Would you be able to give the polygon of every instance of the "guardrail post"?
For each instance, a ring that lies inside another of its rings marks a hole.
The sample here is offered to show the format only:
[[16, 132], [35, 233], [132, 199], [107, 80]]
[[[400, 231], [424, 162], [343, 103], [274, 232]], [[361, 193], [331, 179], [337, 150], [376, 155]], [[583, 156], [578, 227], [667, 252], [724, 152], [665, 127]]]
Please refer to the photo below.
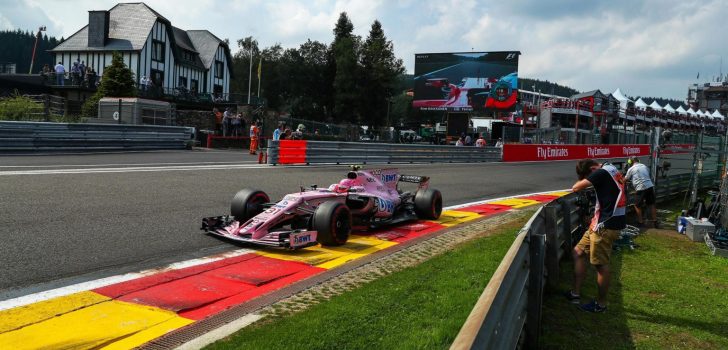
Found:
[[572, 235], [573, 229], [571, 225], [571, 215], [572, 207], [569, 201], [561, 198], [556, 201], [560, 204], [562, 217], [562, 225], [563, 225], [561, 234], [563, 239], [565, 243], [565, 248], [567, 251], [570, 250], [573, 245], [572, 239]]
[[558, 288], [559, 272], [559, 250], [561, 247], [561, 241], [560, 237], [562, 234], [558, 230], [558, 221], [557, 202], [553, 202], [544, 206], [543, 210], [545, 226], [546, 242], [546, 252], [545, 256], [547, 276], [547, 285], [549, 289], [554, 289]]
[[543, 298], [543, 287], [544, 265], [546, 235], [538, 233], [529, 232], [528, 247], [529, 245], [529, 266], [528, 289], [528, 295], [526, 323], [526, 348], [533, 349], [538, 348], [539, 338], [541, 326], [542, 304]]

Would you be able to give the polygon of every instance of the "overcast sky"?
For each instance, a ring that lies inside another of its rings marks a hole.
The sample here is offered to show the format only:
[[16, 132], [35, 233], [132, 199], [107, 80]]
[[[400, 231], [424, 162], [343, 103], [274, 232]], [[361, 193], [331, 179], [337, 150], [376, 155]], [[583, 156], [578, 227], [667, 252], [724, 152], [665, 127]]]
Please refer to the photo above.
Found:
[[[408, 72], [414, 72], [414, 53], [429, 52], [518, 50], [522, 52], [519, 76], [550, 80], [583, 91], [599, 89], [609, 93], [618, 87], [628, 95], [659, 96], [684, 100], [689, 84], [708, 81], [719, 74], [721, 57], [724, 62], [724, 75], [728, 68], [728, 0], [619, 0], [605, 1], [561, 0], [452, 1], [408, 0], [397, 1], [371, 0], [338, 1], [322, 0], [299, 1], [291, 0], [146, 0], [147, 4], [182, 29], [208, 29], [220, 38], [229, 38], [231, 42], [252, 35], [264, 47], [279, 43], [285, 48], [298, 46], [308, 38], [328, 43], [333, 39], [332, 29], [340, 12], [347, 11], [354, 25], [356, 34], [366, 37], [372, 22], [379, 19], [388, 38], [393, 41], [396, 55], [404, 60]], [[88, 10], [111, 9], [117, 0], [0, 0], [0, 29], [32, 29], [42, 25], [48, 26], [48, 35], [68, 37], [88, 23]]]

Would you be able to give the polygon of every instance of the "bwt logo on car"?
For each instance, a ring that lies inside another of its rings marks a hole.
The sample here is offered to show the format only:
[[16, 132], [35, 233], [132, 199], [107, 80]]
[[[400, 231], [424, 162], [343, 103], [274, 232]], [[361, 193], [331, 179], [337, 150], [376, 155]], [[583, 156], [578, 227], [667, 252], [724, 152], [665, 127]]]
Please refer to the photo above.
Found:
[[304, 235], [296, 235], [292, 238], [294, 238], [294, 245], [299, 245], [307, 243], [309, 243], [313, 240], [312, 239], [310, 234], [306, 234]]
[[641, 149], [637, 147], [623, 147], [623, 151], [624, 155], [630, 156], [631, 155], [638, 155], [641, 153]]
[[381, 178], [382, 182], [387, 183], [396, 181], [397, 177], [397, 174], [381, 174]]
[[568, 149], [564, 148], [537, 147], [537, 158], [547, 159], [551, 158], [568, 157]]
[[610, 154], [610, 149], [608, 148], [594, 147], [588, 147], [587, 149], [587, 153], [589, 157], [598, 157], [609, 156]]

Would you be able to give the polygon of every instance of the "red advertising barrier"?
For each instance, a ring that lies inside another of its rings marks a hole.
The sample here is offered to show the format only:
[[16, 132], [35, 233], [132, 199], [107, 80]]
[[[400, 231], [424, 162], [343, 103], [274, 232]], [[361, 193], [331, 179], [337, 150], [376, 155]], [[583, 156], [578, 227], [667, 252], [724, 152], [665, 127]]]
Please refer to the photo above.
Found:
[[307, 140], [280, 140], [279, 143], [279, 158], [278, 160], [280, 164], [297, 164], [306, 163], [306, 158]]
[[503, 148], [503, 161], [508, 162], [531, 161], [544, 161], [575, 160], [587, 158], [603, 159], [606, 158], [619, 158], [633, 156], [650, 156], [650, 146], [645, 144], [619, 145], [568, 145], [546, 144], [505, 144]]

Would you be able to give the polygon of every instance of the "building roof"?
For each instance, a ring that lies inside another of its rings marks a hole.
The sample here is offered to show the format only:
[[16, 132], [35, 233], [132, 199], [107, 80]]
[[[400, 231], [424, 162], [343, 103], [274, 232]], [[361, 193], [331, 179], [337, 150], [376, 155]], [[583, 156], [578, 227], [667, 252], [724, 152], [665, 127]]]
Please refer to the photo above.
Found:
[[215, 55], [220, 45], [223, 45], [229, 62], [232, 63], [232, 60], [229, 49], [225, 43], [210, 32], [206, 30], [189, 30], [187, 33], [192, 44], [197, 48], [203, 65], [207, 68], [211, 67], [215, 59]]
[[[172, 26], [168, 20], [157, 12], [142, 2], [136, 3], [121, 3], [109, 9], [109, 37], [104, 47], [88, 47], [88, 24], [50, 51], [55, 52], [82, 51], [141, 51], [145, 44], [156, 21], [160, 21], [166, 24], [175, 59], [184, 64], [199, 68], [207, 69], [211, 68], [218, 46], [223, 45], [229, 64], [228, 69], [233, 75], [232, 60], [229, 48], [226, 43], [221, 40], [207, 30], [192, 30], [188, 31]], [[184, 59], [184, 55], [180, 55], [180, 48], [198, 55], [191, 61]]]
[[571, 96], [571, 99], [579, 99], [587, 97], [593, 97], [591, 96], [597, 97], [601, 97], [603, 98], [607, 96], [601, 92], [601, 91], [597, 89], [598, 90], [594, 90], [574, 95]]
[[86, 26], [57, 46], [49, 51], [55, 52], [62, 51], [137, 51], [142, 50], [151, 31], [154, 24], [158, 19], [168, 23], [168, 20], [153, 10], [143, 3], [120, 3], [113, 7], [109, 12], [109, 37], [104, 47], [88, 47], [88, 26]]

